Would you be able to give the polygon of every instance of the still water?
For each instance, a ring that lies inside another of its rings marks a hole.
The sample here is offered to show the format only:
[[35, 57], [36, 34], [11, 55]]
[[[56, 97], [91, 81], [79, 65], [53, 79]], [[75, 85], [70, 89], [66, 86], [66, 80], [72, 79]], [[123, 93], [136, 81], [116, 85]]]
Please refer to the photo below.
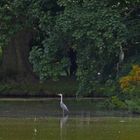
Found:
[[37, 100], [39, 101], [32, 100], [10, 101], [0, 101], [0, 140], [140, 140], [140, 118], [132, 116], [126, 112], [117, 112], [102, 110], [99, 111], [98, 103], [103, 101], [89, 100], [81, 100], [77, 101], [68, 99], [65, 102], [69, 108], [70, 112], [68, 115], [62, 116], [62, 113], [59, 107], [59, 99], [51, 99], [49, 100]]

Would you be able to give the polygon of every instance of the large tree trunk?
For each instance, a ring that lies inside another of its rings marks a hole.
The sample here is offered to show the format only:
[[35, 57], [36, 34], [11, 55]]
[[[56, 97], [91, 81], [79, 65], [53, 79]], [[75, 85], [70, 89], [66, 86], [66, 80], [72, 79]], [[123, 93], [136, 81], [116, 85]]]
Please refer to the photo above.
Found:
[[4, 47], [3, 50], [2, 68], [2, 73], [1, 71], [2, 79], [6, 82], [10, 80], [17, 82], [31, 82], [36, 81], [35, 75], [33, 73], [31, 65], [29, 62], [28, 57], [29, 59], [29, 53], [31, 49], [31, 42], [33, 38], [34, 34], [33, 31], [32, 31], [28, 29], [23, 29], [23, 30], [14, 35], [9, 42], [7, 47]]

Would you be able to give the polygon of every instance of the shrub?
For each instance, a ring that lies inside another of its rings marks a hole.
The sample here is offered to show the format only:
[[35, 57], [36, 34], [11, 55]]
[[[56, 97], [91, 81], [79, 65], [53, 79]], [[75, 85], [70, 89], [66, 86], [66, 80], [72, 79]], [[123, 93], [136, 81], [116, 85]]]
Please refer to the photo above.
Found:
[[137, 96], [140, 92], [140, 66], [138, 65], [133, 65], [132, 69], [128, 75], [120, 78], [119, 82], [120, 84], [121, 90], [122, 88], [123, 93], [127, 93]]
[[127, 100], [125, 101], [127, 105], [129, 111], [133, 113], [140, 113], [140, 99], [137, 99], [133, 100]]
[[111, 98], [106, 100], [104, 103], [105, 108], [112, 109], [119, 109], [123, 110], [127, 108], [127, 107], [124, 101], [120, 100], [117, 96], [112, 96]]
[[122, 101], [116, 96], [112, 96], [111, 101], [113, 105], [114, 103], [115, 107], [116, 108], [121, 109], [125, 109], [126, 108], [126, 104]]

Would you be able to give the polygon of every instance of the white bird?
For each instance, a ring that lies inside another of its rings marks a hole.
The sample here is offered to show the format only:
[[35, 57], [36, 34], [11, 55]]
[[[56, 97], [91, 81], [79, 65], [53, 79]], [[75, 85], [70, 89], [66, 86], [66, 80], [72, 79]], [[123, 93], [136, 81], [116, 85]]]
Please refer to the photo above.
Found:
[[63, 117], [64, 115], [65, 112], [69, 112], [68, 108], [67, 107], [63, 102], [63, 95], [61, 94], [57, 94], [61, 97], [60, 106], [62, 108], [63, 112]]

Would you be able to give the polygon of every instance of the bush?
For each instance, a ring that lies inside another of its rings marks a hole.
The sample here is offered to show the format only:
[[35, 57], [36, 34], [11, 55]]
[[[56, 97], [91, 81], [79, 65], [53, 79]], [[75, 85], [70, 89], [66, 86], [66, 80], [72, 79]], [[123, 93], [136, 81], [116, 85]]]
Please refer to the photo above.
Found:
[[115, 108], [121, 109], [125, 109], [126, 108], [126, 104], [122, 101], [116, 96], [112, 96], [111, 101], [113, 105], [114, 103]]
[[102, 92], [104, 96], [110, 97], [116, 95], [117, 93], [117, 86], [118, 86], [116, 82], [116, 81], [110, 79], [108, 80], [107, 80], [105, 84], [100, 87], [100, 92]]
[[133, 65], [140, 65], [140, 55], [138, 54], [139, 55], [135, 55], [129, 58], [127, 58], [127, 62], [123, 64], [119, 73], [119, 77], [122, 77], [128, 75], [128, 74], [132, 69]]
[[127, 107], [124, 101], [120, 100], [117, 96], [112, 96], [111, 98], [106, 100], [104, 103], [105, 108], [112, 109], [119, 109], [123, 110], [127, 108]]
[[129, 96], [140, 96], [139, 93], [140, 95], [140, 66], [138, 65], [133, 65], [132, 69], [128, 75], [123, 77], [121, 77], [119, 81], [120, 85], [121, 88], [123, 93], [127, 93], [131, 95]]
[[127, 100], [125, 101], [127, 105], [129, 111], [133, 113], [140, 113], [140, 99], [137, 99], [133, 100]]
[[35, 96], [48, 96], [52, 97], [53, 96], [57, 96], [58, 93], [61, 92], [67, 96], [75, 96], [75, 94], [77, 90], [78, 86], [78, 82], [74, 79], [70, 78], [62, 77], [61, 80], [57, 81], [49, 80], [43, 83], [21, 83], [10, 83], [8, 84], [4, 83], [0, 83], [0, 96], [18, 96], [28, 96], [26, 97]]

